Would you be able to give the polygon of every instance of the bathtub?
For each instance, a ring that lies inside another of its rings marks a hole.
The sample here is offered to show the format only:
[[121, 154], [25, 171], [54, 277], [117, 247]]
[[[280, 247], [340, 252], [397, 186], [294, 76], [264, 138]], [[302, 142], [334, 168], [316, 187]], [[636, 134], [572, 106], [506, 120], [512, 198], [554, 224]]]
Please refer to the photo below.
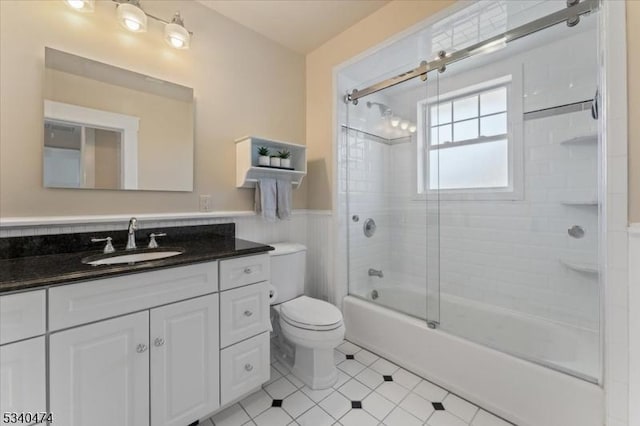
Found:
[[[522, 359], [527, 358], [551, 364], [558, 369], [589, 371], [597, 366], [597, 335], [586, 330], [574, 329], [550, 322], [494, 308], [445, 294], [441, 295], [441, 325], [465, 335], [473, 336], [480, 344], [458, 337], [440, 329], [430, 329], [424, 320], [426, 293], [409, 288], [376, 287], [377, 297], [374, 304], [371, 293], [362, 293], [367, 300], [353, 296], [344, 297], [343, 307], [346, 330], [346, 338], [385, 357], [390, 360], [521, 426], [601, 426], [604, 422], [604, 398], [602, 388], [598, 385]], [[511, 352], [519, 357], [487, 347], [499, 347], [499, 343], [508, 338]], [[583, 359], [576, 354], [585, 352], [584, 344], [593, 349], [594, 359]], [[468, 316], [472, 316], [473, 330], [463, 328], [470, 322]], [[380, 305], [405, 311], [407, 315]]]

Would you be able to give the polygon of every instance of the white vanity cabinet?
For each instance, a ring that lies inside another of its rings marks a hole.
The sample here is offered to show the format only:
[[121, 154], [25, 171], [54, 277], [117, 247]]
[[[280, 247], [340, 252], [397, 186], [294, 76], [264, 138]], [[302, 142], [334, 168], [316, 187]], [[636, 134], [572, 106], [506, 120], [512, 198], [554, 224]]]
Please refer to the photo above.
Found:
[[268, 255], [260, 254], [57, 286], [42, 290], [0, 296], [3, 339], [0, 348], [1, 385], [0, 402], [2, 411], [52, 412], [52, 426], [185, 426], [207, 417], [223, 406], [257, 389], [269, 379], [269, 270]]
[[4, 422], [4, 413], [44, 413], [46, 409], [46, 384], [45, 319], [45, 290], [41, 290], [3, 296], [0, 297], [0, 424], [31, 424], [35, 423], [26, 418], [24, 422]]
[[[53, 424], [73, 426], [91, 425], [102, 426], [123, 425], [184, 426], [216, 410], [219, 406], [218, 294], [213, 294], [67, 330], [52, 334], [50, 338], [50, 382], [51, 410], [55, 415]], [[151, 410], [151, 423], [148, 418]]]

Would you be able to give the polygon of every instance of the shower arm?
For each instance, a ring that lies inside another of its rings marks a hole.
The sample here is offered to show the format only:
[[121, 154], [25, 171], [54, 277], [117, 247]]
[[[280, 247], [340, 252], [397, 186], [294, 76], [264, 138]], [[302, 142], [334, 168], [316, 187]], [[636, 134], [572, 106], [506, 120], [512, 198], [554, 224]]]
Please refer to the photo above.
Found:
[[449, 53], [440, 50], [437, 58], [429, 62], [423, 60], [418, 67], [375, 84], [361, 90], [355, 89], [344, 97], [345, 103], [352, 102], [354, 106], [358, 104], [358, 99], [418, 77], [425, 81], [427, 80], [427, 73], [433, 70], [444, 72], [447, 65], [479, 54], [486, 53], [496, 47], [524, 37], [560, 23], [565, 22], [570, 26], [576, 26], [580, 16], [598, 10], [601, 0], [584, 0], [580, 2], [569, 1], [566, 8], [497, 35], [463, 49]]

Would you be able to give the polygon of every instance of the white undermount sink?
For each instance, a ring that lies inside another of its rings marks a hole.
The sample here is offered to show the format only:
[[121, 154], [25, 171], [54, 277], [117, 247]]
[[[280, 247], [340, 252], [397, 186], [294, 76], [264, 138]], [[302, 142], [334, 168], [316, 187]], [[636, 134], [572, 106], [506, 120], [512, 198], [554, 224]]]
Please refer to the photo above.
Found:
[[185, 251], [179, 250], [166, 250], [164, 251], [141, 252], [135, 253], [124, 253], [120, 255], [111, 255], [107, 257], [96, 258], [89, 258], [83, 259], [83, 263], [96, 266], [101, 265], [129, 264], [162, 259], [179, 255]]

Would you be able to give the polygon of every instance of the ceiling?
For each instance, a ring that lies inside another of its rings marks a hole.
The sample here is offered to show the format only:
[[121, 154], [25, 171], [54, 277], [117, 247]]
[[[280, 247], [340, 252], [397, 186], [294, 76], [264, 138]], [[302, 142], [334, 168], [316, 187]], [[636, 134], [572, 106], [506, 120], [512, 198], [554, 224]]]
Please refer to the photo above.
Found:
[[304, 54], [309, 53], [327, 41], [388, 3], [389, 0], [258, 0], [197, 0], [201, 3], [225, 16], [294, 51]]

